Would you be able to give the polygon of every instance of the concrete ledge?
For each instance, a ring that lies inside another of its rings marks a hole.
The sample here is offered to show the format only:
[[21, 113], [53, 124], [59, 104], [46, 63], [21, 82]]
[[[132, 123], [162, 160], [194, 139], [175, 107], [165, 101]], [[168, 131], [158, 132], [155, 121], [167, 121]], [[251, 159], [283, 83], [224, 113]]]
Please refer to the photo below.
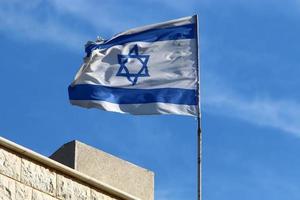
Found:
[[144, 200], [154, 200], [154, 174], [153, 172], [121, 159], [112, 155], [90, 146], [78, 141], [72, 141], [66, 144], [65, 144], [49, 157], [76, 170], [83, 173], [88, 175], [102, 182], [104, 182], [119, 190], [124, 191], [137, 197]]

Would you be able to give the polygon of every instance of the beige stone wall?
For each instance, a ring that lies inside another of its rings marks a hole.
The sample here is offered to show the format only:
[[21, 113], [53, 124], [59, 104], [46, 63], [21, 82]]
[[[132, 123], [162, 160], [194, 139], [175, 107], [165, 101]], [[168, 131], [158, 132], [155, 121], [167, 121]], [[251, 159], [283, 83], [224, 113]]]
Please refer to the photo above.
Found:
[[25, 158], [0, 146], [0, 200], [122, 200], [119, 198], [113, 197], [103, 192], [90, 187], [87, 184], [81, 183], [76, 180], [70, 178], [61, 173], [50, 168], [42, 165], [27, 158]]

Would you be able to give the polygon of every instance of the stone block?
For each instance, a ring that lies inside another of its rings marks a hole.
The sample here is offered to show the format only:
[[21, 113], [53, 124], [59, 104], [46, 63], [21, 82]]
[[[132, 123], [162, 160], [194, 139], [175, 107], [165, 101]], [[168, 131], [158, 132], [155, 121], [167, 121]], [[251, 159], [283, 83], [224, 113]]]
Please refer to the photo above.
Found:
[[110, 185], [121, 190], [140, 198], [144, 200], [153, 200], [154, 188], [154, 173], [131, 163], [99, 150], [87, 145], [80, 142], [76, 141], [76, 148], [75, 169]]
[[15, 182], [14, 180], [2, 175], [0, 175], [0, 200], [15, 200]]
[[32, 196], [32, 188], [29, 187], [21, 183], [17, 182], [16, 183], [15, 188], [16, 196], [15, 200], [31, 200]]
[[36, 190], [33, 190], [32, 195], [32, 200], [56, 200], [56, 199], [49, 195]]
[[42, 166], [24, 159], [22, 159], [21, 166], [21, 182], [36, 189], [40, 190], [51, 195], [55, 195], [56, 191], [56, 174], [48, 169]]
[[111, 197], [105, 194], [99, 192], [93, 189], [91, 191], [91, 200], [118, 200], [116, 199]]
[[73, 182], [73, 189], [74, 199], [79, 200], [90, 200], [90, 188], [84, 185], [80, 184], [76, 182]]
[[73, 198], [73, 181], [70, 179], [58, 174], [57, 177], [57, 189], [56, 187], [57, 192], [56, 196], [58, 199], [65, 200], [72, 200]]
[[61, 175], [57, 175], [57, 198], [63, 200], [74, 200], [72, 199], [81, 200], [90, 200], [90, 188], [86, 186], [76, 182], [68, 178]]
[[16, 180], [20, 180], [21, 158], [5, 150], [0, 147], [0, 173], [8, 176]]

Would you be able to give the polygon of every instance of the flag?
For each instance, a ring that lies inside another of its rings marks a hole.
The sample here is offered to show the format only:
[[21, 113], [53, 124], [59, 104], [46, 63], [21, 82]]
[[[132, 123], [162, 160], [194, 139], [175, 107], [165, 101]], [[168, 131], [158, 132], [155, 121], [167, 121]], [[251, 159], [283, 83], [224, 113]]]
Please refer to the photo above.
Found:
[[170, 21], [132, 29], [118, 34], [107, 40], [99, 39], [94, 42], [89, 41], [85, 46], [86, 56], [82, 65], [68, 89], [71, 104], [87, 108], [97, 108], [108, 111], [138, 115], [165, 114], [175, 114], [196, 116], [198, 113], [198, 98], [199, 94], [198, 75], [198, 60], [197, 16], [191, 16]]

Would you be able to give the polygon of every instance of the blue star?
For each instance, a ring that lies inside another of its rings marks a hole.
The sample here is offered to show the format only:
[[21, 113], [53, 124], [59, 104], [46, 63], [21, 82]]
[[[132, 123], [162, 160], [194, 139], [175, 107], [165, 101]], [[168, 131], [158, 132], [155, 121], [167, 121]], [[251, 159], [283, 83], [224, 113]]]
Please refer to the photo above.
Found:
[[[148, 71], [147, 64], [150, 56], [148, 55], [140, 55], [138, 51], [138, 46], [136, 45], [130, 50], [128, 55], [124, 55], [118, 54], [118, 62], [120, 65], [120, 67], [116, 75], [117, 76], [121, 76], [126, 77], [134, 86], [137, 82], [139, 77], [146, 77], [150, 76]], [[130, 70], [129, 69], [134, 66], [130, 66], [129, 64], [129, 59], [132, 60], [136, 60], [142, 65], [140, 69], [138, 69], [136, 73], [130, 72]], [[127, 64], [128, 66], [125, 65]]]

